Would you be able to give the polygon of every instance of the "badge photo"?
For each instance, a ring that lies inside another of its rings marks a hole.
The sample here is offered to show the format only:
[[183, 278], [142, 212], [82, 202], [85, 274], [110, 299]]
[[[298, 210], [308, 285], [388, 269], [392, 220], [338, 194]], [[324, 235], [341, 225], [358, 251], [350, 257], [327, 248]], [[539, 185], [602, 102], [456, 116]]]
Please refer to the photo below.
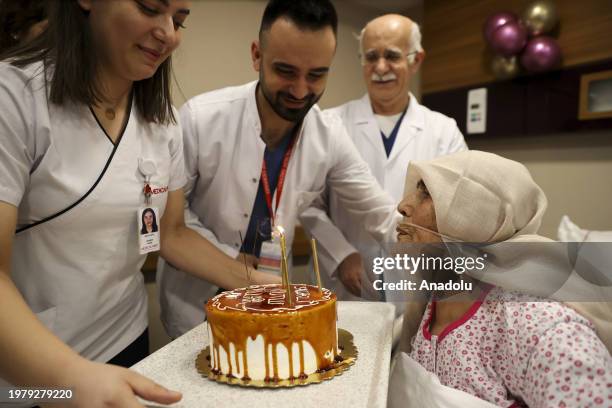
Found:
[[281, 251], [280, 242], [278, 238], [262, 242], [261, 250], [257, 270], [263, 270], [267, 272], [275, 274], [279, 276], [281, 275]]
[[154, 207], [144, 207], [139, 209], [138, 214], [139, 244], [139, 248], [140, 254], [145, 254], [151, 252], [159, 251], [160, 247], [160, 237], [159, 214], [158, 208]]

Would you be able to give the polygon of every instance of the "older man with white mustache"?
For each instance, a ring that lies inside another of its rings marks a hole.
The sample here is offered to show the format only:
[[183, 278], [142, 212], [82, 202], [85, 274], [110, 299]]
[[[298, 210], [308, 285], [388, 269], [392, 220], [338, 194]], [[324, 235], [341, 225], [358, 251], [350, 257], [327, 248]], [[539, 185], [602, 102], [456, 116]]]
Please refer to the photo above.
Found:
[[[341, 116], [348, 132], [360, 153], [383, 188], [399, 203], [403, 194], [403, 187], [409, 162], [413, 160], [425, 160], [467, 149], [466, 143], [454, 120], [421, 105], [409, 91], [410, 85], [425, 57], [425, 53], [421, 45], [421, 33], [418, 25], [405, 16], [389, 14], [377, 18], [369, 22], [362, 31], [359, 39], [361, 62], [368, 93], [360, 99], [351, 101], [332, 110]], [[381, 255], [381, 247], [366, 234], [358, 221], [349, 218], [334, 193], [330, 192], [326, 198], [327, 209], [312, 208], [306, 211], [301, 218], [302, 224], [314, 237], [335, 234], [334, 246], [320, 249], [319, 260], [326, 286], [335, 289], [340, 299], [354, 299], [372, 294], [372, 259]]]

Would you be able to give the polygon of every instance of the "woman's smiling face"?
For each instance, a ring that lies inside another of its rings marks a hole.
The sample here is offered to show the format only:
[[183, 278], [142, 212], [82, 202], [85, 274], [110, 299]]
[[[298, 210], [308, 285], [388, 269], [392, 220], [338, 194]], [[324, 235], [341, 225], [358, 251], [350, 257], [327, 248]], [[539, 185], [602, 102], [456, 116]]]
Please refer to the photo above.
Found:
[[104, 70], [110, 74], [129, 81], [136, 81], [150, 78], [179, 45], [181, 40], [181, 29], [189, 13], [190, 0], [78, 0], [81, 7], [88, 15], [94, 46]]

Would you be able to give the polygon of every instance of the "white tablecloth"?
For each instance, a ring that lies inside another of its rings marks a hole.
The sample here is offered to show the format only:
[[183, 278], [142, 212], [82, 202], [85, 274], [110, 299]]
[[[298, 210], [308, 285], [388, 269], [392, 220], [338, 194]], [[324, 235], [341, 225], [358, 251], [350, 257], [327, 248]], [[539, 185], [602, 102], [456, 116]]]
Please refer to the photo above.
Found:
[[391, 304], [362, 302], [338, 302], [338, 327], [345, 329], [352, 333], [358, 350], [358, 358], [355, 364], [341, 375], [323, 383], [284, 389], [254, 389], [217, 383], [202, 377], [195, 368], [195, 358], [208, 343], [208, 337], [205, 323], [195, 328], [132, 367], [136, 371], [169, 388], [183, 393], [183, 399], [172, 407], [189, 408], [216, 407], [221, 408], [231, 407], [250, 408], [290, 407], [371, 408], [386, 406], [394, 312], [394, 308]]

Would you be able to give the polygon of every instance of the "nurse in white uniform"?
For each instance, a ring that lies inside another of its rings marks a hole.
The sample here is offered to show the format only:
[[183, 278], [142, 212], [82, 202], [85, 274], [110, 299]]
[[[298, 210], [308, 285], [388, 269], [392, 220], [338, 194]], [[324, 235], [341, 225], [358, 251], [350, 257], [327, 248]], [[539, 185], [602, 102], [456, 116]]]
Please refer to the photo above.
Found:
[[[74, 398], [65, 406], [92, 407], [104, 406], [141, 407], [133, 394], [162, 404], [180, 400], [180, 394], [166, 389], [133, 372], [107, 363], [130, 366], [146, 355], [146, 294], [140, 269], [147, 252], [161, 247], [162, 255], [181, 268], [225, 287], [239, 287], [246, 282], [244, 267], [183, 226], [183, 187], [185, 181], [181, 131], [169, 98], [170, 55], [179, 44], [190, 4], [188, 0], [135, 0], [115, 1], [78, 0], [50, 2], [50, 29], [34, 42], [5, 56], [0, 65], [0, 295], [0, 378], [18, 386], [72, 388]], [[158, 218], [157, 228], [149, 229], [141, 225], [152, 213]]]

